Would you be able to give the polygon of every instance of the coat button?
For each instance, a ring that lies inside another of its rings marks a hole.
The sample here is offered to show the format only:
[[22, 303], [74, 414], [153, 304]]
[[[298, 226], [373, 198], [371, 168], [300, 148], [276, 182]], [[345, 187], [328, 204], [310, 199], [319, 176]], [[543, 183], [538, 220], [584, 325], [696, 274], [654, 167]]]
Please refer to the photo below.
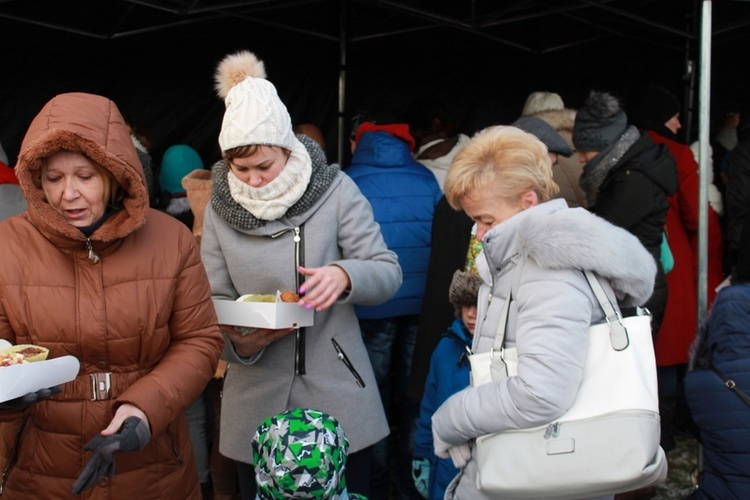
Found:
[[108, 363], [105, 361], [101, 361], [96, 364], [96, 365], [99, 369], [104, 370], [108, 370], [109, 368], [109, 363]]
[[109, 485], [110, 481], [108, 477], [102, 477], [97, 481], [97, 485], [101, 487], [106, 487]]

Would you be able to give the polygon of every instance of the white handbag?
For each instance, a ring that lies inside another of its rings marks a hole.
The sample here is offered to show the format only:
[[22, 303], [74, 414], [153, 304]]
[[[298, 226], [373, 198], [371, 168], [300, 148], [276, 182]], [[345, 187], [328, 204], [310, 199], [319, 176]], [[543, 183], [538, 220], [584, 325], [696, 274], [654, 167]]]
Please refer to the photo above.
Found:
[[[488, 496], [523, 499], [556, 498], [579, 498], [623, 492], [653, 485], [666, 479], [667, 463], [665, 454], [659, 445], [660, 439], [656, 369], [649, 315], [621, 318], [593, 273], [585, 270], [585, 275], [605, 314], [607, 323], [590, 326], [587, 357], [585, 362], [582, 382], [572, 407], [555, 422], [532, 428], [498, 432], [476, 438], [474, 454], [477, 466], [477, 488]], [[505, 349], [503, 345], [511, 297], [506, 302], [492, 351], [470, 356], [473, 386], [516, 375], [518, 359], [515, 348]]]

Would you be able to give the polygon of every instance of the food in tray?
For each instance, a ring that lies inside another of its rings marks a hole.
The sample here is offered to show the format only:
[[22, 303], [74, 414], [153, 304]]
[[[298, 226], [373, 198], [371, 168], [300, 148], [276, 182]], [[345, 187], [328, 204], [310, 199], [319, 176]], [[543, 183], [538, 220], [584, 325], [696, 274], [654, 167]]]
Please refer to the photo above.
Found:
[[276, 302], [276, 296], [272, 294], [247, 294], [238, 298], [237, 301], [244, 302], [265, 302], [272, 303]]
[[298, 294], [291, 290], [286, 290], [280, 294], [280, 299], [284, 302], [297, 302], [300, 300], [300, 296]]
[[43, 347], [29, 344], [19, 344], [3, 349], [0, 353], [0, 366], [8, 366], [30, 362], [42, 361], [46, 359], [49, 353], [48, 349]]
[[246, 302], [261, 302], [274, 303], [279, 301], [286, 302], [296, 302], [300, 300], [300, 296], [291, 290], [286, 290], [283, 292], [277, 292], [277, 294], [249, 294], [243, 295], [237, 299], [237, 301]]

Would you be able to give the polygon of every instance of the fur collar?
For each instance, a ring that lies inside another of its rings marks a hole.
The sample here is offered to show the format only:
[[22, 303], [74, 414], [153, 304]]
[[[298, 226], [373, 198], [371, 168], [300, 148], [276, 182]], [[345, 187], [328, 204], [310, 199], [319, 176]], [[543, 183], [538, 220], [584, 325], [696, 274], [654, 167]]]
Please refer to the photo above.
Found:
[[539, 118], [545, 121], [553, 127], [556, 131], [561, 132], [565, 131], [571, 133], [572, 133], [575, 121], [576, 111], [572, 109], [559, 109], [557, 110], [546, 110], [535, 113], [531, 116]]
[[41, 169], [44, 158], [60, 150], [79, 152], [112, 174], [126, 193], [122, 208], [91, 235], [90, 241], [111, 242], [117, 240], [145, 225], [148, 208], [148, 195], [144, 174], [127, 127], [114, 102], [101, 96], [79, 93], [60, 94], [49, 101], [31, 123], [23, 142], [16, 169], [20, 184], [28, 203], [28, 217], [46, 236], [58, 245], [72, 242], [77, 246], [86, 239], [79, 229], [71, 225], [47, 202], [41, 187]]
[[571, 269], [590, 270], [609, 281], [622, 306], [632, 306], [644, 304], [652, 293], [656, 271], [656, 265], [653, 258], [634, 235], [581, 208], [566, 208], [564, 200], [553, 200], [524, 211], [502, 223], [498, 227], [511, 223], [507, 229], [514, 235], [504, 231], [495, 239], [504, 239], [511, 235], [511, 244], [520, 255], [535, 261], [542, 269]]

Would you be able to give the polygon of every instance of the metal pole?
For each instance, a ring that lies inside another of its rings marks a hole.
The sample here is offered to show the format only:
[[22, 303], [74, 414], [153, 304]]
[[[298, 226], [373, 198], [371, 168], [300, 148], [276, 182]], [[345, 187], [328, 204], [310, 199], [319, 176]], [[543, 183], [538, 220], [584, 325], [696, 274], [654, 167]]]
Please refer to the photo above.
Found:
[[347, 17], [346, 8], [347, 0], [341, 0], [340, 30], [339, 49], [339, 72], [338, 95], [338, 155], [337, 162], [343, 167], [342, 163], [345, 157], [345, 146], [349, 144], [346, 138], [345, 103], [346, 91], [346, 62], [347, 40]]
[[704, 0], [702, 14], [700, 65], [699, 122], [699, 161], [699, 208], [698, 247], [698, 321], [701, 325], [707, 315], [707, 272], [708, 254], [707, 250], [708, 220], [708, 207], [709, 163], [710, 159], [709, 142], [711, 84], [711, 51], [712, 19], [712, 0]]

